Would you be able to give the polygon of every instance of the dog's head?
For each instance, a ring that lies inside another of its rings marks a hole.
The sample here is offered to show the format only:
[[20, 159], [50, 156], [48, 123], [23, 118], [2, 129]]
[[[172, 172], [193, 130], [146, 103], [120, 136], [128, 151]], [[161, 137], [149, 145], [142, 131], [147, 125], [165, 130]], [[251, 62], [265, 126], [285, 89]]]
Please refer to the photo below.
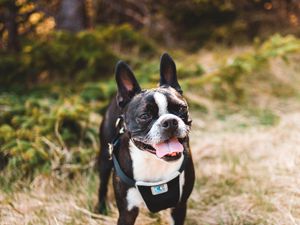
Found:
[[116, 67], [116, 79], [118, 87], [117, 102], [122, 109], [124, 116], [125, 125], [126, 129], [130, 134], [132, 141], [136, 144], [139, 149], [146, 150], [167, 161], [175, 160], [179, 159], [184, 149], [183, 144], [187, 139], [191, 123], [189, 116], [188, 107], [187, 103], [183, 97], [181, 88], [177, 81], [176, 68], [175, 64], [171, 57], [166, 53], [161, 56], [160, 73], [160, 87], [148, 90], [141, 90], [141, 89], [133, 73], [126, 63], [120, 61]]

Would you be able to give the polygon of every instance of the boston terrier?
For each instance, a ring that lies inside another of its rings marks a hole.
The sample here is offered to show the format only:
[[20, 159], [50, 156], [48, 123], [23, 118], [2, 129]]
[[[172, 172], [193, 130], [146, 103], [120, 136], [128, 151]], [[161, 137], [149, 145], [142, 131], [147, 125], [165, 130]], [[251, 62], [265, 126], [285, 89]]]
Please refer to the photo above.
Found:
[[183, 224], [186, 216], [187, 201], [193, 189], [195, 177], [194, 168], [189, 143], [189, 133], [191, 125], [187, 103], [182, 94], [182, 90], [177, 80], [175, 62], [166, 52], [161, 58], [160, 67], [160, 82], [159, 87], [147, 90], [141, 89], [132, 71], [127, 64], [122, 61], [117, 63], [115, 73], [118, 90], [116, 97], [109, 104], [100, 128], [100, 134], [101, 150], [99, 156], [100, 180], [98, 211], [103, 214], [107, 213], [106, 200], [107, 190], [110, 174], [113, 167], [113, 184], [117, 207], [119, 212], [118, 225], [125, 225], [134, 224], [139, 212], [139, 208], [144, 205], [152, 212], [157, 212], [164, 209], [170, 208], [171, 218], [171, 224]]

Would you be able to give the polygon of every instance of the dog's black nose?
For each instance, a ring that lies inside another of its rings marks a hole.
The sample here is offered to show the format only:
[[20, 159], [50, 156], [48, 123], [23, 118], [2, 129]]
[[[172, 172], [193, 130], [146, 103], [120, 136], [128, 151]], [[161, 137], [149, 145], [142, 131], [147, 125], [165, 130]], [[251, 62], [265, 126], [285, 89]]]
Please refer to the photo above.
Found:
[[174, 130], [178, 128], [178, 121], [175, 119], [168, 119], [164, 121], [163, 120], [161, 124], [163, 129], [168, 130]]

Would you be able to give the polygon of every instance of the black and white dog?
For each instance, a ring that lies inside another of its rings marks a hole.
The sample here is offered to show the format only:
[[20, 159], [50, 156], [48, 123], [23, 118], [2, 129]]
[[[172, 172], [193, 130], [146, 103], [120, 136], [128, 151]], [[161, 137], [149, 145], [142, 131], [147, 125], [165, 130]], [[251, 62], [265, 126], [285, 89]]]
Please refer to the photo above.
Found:
[[160, 73], [160, 87], [148, 90], [142, 90], [128, 65], [120, 60], [116, 67], [116, 80], [118, 88], [117, 96], [109, 105], [100, 128], [101, 151], [99, 156], [100, 170], [100, 181], [98, 210], [102, 213], [106, 213], [106, 200], [107, 188], [111, 170], [114, 166], [113, 181], [114, 191], [119, 212], [118, 225], [134, 224], [141, 205], [145, 204], [150, 211], [156, 212], [167, 208], [171, 208], [171, 224], [183, 224], [185, 219], [188, 199], [192, 191], [195, 177], [194, 168], [189, 145], [189, 133], [191, 125], [187, 103], [182, 95], [182, 91], [177, 79], [175, 63], [169, 55], [165, 53], [161, 56]]

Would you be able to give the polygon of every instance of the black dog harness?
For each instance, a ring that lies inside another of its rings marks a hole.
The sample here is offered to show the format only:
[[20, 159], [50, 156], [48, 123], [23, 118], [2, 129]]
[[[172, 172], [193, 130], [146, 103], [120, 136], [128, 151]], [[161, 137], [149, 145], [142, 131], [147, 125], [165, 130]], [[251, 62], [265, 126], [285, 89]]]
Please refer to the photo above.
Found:
[[149, 182], [137, 181], [130, 177], [126, 175], [120, 166], [115, 154], [119, 149], [120, 143], [120, 138], [124, 131], [124, 126], [120, 127], [121, 119], [117, 119], [116, 128], [120, 128], [118, 136], [115, 139], [109, 146], [110, 154], [113, 161], [114, 167], [116, 173], [124, 183], [131, 187], [137, 188], [141, 195], [147, 207], [151, 212], [155, 212], [172, 207], [175, 207], [180, 200], [181, 194], [180, 176], [184, 170], [186, 165], [187, 157], [185, 153], [183, 153], [183, 160], [180, 168], [169, 178], [165, 180], [158, 182]]

